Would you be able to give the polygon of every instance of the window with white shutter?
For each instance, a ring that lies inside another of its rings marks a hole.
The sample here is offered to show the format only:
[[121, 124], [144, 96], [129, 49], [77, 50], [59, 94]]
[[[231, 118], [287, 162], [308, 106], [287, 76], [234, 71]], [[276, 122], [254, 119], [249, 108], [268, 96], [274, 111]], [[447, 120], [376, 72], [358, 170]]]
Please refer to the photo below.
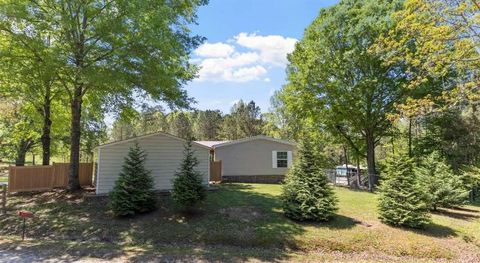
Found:
[[278, 151], [277, 154], [277, 168], [287, 168], [288, 166], [288, 152], [286, 151]]

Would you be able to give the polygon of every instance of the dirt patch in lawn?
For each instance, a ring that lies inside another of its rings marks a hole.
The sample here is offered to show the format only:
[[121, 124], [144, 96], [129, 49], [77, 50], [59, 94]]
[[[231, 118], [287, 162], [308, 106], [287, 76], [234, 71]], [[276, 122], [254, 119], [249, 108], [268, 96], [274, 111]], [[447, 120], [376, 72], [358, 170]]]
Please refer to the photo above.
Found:
[[260, 219], [264, 218], [265, 216], [261, 210], [255, 207], [251, 206], [244, 206], [242, 207], [231, 207], [219, 209], [218, 212], [222, 215], [228, 218], [238, 220], [245, 222], [249, 222]]

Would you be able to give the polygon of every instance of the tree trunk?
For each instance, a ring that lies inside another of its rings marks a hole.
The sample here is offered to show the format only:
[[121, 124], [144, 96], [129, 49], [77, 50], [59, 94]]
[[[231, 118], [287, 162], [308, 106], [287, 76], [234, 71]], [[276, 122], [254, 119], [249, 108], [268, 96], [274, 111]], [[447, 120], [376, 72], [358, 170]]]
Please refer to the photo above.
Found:
[[33, 144], [31, 140], [32, 139], [21, 139], [18, 146], [16, 153], [15, 165], [18, 166], [23, 166], [25, 165], [26, 155], [28, 151], [29, 151]]
[[408, 152], [410, 159], [413, 155], [412, 150], [412, 120], [410, 116], [408, 122], [409, 122], [408, 127]]
[[357, 156], [356, 160], [357, 164], [357, 184], [360, 189], [362, 187], [361, 182], [361, 175], [360, 164], [360, 160], [358, 156]]
[[41, 140], [42, 146], [42, 165], [48, 165], [50, 164], [50, 160], [51, 150], [50, 152], [51, 144], [51, 127], [52, 123], [51, 116], [51, 108], [50, 89], [48, 86], [46, 89], [46, 93], [44, 98], [43, 113], [43, 124]]
[[70, 166], [68, 186], [68, 191], [75, 191], [80, 189], [79, 176], [80, 154], [81, 123], [82, 96], [82, 87], [77, 87], [73, 98], [71, 102], [71, 133], [70, 156]]
[[347, 185], [350, 186], [350, 179], [348, 165], [348, 161], [347, 148], [345, 145], [343, 146], [344, 156], [346, 171], [347, 181]]
[[26, 155], [27, 151], [24, 150], [20, 148], [17, 150], [17, 154], [15, 162], [15, 166], [23, 166], [25, 165]]
[[372, 131], [367, 131], [366, 134], [367, 153], [367, 157], [368, 175], [369, 191], [373, 191], [374, 186], [377, 184], [377, 178], [375, 164], [375, 137]]

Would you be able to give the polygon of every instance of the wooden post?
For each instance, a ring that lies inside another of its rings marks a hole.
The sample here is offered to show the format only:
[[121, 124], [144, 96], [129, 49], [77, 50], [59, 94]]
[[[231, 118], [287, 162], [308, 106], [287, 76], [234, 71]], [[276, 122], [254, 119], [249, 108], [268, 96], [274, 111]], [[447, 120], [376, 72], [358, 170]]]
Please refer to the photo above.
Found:
[[3, 185], [2, 186], [2, 214], [5, 215], [6, 213], [6, 206], [7, 198], [6, 200], [7, 189], [7, 185], [5, 184]]

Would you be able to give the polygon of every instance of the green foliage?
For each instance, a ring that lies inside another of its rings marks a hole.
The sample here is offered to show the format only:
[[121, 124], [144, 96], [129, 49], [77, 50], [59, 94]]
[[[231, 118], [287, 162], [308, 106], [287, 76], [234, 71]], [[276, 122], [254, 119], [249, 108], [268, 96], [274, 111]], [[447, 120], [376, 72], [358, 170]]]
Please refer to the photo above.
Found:
[[[196, 22], [196, 11], [199, 6], [207, 4], [208, 0], [162, 1], [151, 0], [135, 1], [122, 0], [114, 1], [81, 1], [61, 0], [52, 2], [19, 0], [20, 1], [0, 1], [0, 41], [6, 39], [5, 45], [22, 49], [26, 55], [37, 61], [33, 68], [44, 67], [39, 61], [48, 61], [47, 66], [54, 64], [54, 77], [68, 96], [71, 112], [70, 143], [70, 159], [72, 163], [79, 163], [81, 136], [81, 115], [85, 108], [84, 102], [91, 100], [104, 101], [111, 109], [116, 110], [124, 104], [131, 104], [139, 94], [154, 100], [166, 102], [169, 106], [188, 107], [191, 101], [183, 87], [185, 83], [193, 79], [198, 68], [189, 62], [190, 52], [203, 42], [204, 38], [191, 34], [190, 25]], [[73, 164], [69, 180], [69, 190], [76, 190], [80, 187], [77, 168]], [[108, 103], [106, 99], [113, 99], [124, 103]], [[15, 61], [22, 62], [24, 56], [18, 56]]]
[[194, 120], [194, 137], [200, 140], [219, 140], [220, 127], [222, 122], [222, 113], [218, 110], [206, 110], [204, 111], [197, 111], [196, 116]]
[[189, 114], [181, 111], [179, 111], [169, 114], [167, 118], [169, 124], [170, 130], [169, 128], [169, 133], [185, 139], [192, 138], [193, 133], [191, 119], [190, 121]]
[[394, 26], [390, 18], [391, 14], [401, 7], [401, 1], [355, 0], [345, 0], [329, 8], [323, 9], [315, 20], [305, 31], [303, 39], [297, 43], [295, 50], [289, 56], [288, 78], [289, 82], [284, 88], [281, 97], [287, 109], [298, 121], [314, 127], [320, 133], [326, 131], [341, 138], [360, 154], [367, 156], [369, 173], [374, 181], [376, 172], [375, 165], [375, 146], [381, 138], [387, 136], [391, 127], [388, 115], [395, 111], [395, 104], [404, 101], [406, 93], [402, 85], [404, 76], [401, 64], [385, 66], [380, 55], [368, 51], [384, 33]]
[[295, 220], [304, 221], [325, 221], [330, 220], [337, 208], [337, 200], [332, 189], [328, 184], [328, 180], [324, 172], [319, 165], [316, 158], [313, 147], [309, 139], [304, 139], [299, 147], [295, 162], [293, 166], [289, 171], [286, 177], [286, 182], [283, 188], [282, 199], [284, 212], [286, 216]]
[[181, 163], [180, 170], [176, 172], [175, 177], [173, 181], [172, 198], [177, 205], [183, 209], [191, 209], [199, 202], [204, 200], [206, 196], [206, 188], [203, 183], [202, 177], [202, 173], [198, 172], [195, 168], [199, 163], [198, 159], [195, 156], [195, 152], [192, 148], [192, 141], [188, 140], [185, 145], [184, 154], [184, 158]]
[[229, 140], [234, 140], [258, 135], [262, 133], [262, 126], [263, 122], [261, 118], [261, 113], [260, 108], [256, 105], [254, 101], [247, 103], [241, 100], [234, 104], [229, 115], [225, 116], [224, 121], [221, 127], [221, 138]]
[[414, 171], [414, 161], [403, 154], [397, 156], [391, 157], [387, 160], [384, 175], [385, 179], [381, 183], [379, 190], [379, 209], [380, 219], [384, 222], [396, 226], [404, 226], [416, 228], [420, 228], [429, 223], [428, 206], [426, 202], [425, 190], [421, 186]]
[[450, 207], [464, 204], [468, 198], [468, 191], [467, 191], [461, 176], [454, 174], [450, 166], [446, 164], [445, 160], [435, 151], [422, 161], [421, 166], [417, 167], [416, 172], [420, 181], [420, 184], [427, 197], [427, 202], [430, 208], [437, 209], [437, 207]]
[[446, 162], [457, 172], [462, 167], [466, 165], [476, 165], [480, 160], [480, 143], [477, 142], [477, 139], [480, 135], [480, 123], [477, 116], [476, 107], [464, 107], [457, 109], [448, 110], [437, 114], [431, 114], [426, 116], [421, 119], [422, 128], [425, 132], [414, 139], [415, 145], [414, 154], [420, 157], [436, 151], [444, 157]]
[[155, 209], [157, 200], [154, 191], [154, 181], [149, 172], [145, 167], [146, 154], [139, 146], [137, 142], [132, 148], [130, 148], [128, 155], [125, 159], [121, 172], [116, 182], [113, 190], [110, 194], [110, 201], [109, 205], [116, 216], [132, 216], [136, 214], [150, 211]]
[[[403, 8], [394, 13], [391, 18], [395, 21], [395, 27], [378, 41], [375, 51], [382, 55], [385, 65], [401, 63], [405, 66], [408, 74], [408, 89], [418, 91], [422, 90], [425, 83], [434, 79], [440, 81], [440, 85], [431, 86], [427, 92], [421, 92], [427, 96], [411, 99], [403, 108], [403, 113], [411, 116], [433, 110], [444, 109], [446, 104], [450, 106], [457, 106], [459, 102], [478, 100], [478, 77], [480, 37], [479, 29], [480, 19], [479, 13], [480, 3], [476, 0], [461, 1], [443, 0], [406, 0], [403, 4]], [[451, 72], [457, 73], [452, 77]]]
[[32, 150], [38, 142], [40, 135], [37, 119], [38, 116], [31, 104], [18, 101], [10, 101], [7, 99], [0, 99], [0, 110], [2, 114], [0, 114], [0, 159], [15, 161], [16, 165], [24, 166], [25, 162], [26, 153]]

